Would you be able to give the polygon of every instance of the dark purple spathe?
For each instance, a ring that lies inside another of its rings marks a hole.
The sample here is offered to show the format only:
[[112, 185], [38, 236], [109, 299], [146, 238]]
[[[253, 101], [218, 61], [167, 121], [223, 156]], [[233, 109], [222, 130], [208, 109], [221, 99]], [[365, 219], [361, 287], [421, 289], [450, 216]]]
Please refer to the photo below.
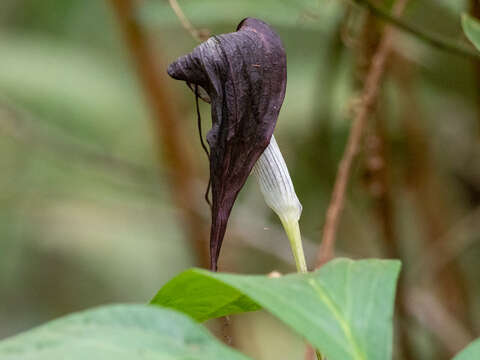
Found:
[[286, 86], [286, 56], [281, 40], [269, 25], [257, 19], [247, 18], [240, 23], [236, 32], [214, 36], [198, 46], [189, 54], [181, 57], [168, 67], [168, 74], [172, 77], [203, 88], [208, 94], [211, 103], [212, 127], [207, 136], [207, 141], [210, 147], [210, 174], [212, 189], [212, 222], [210, 238], [211, 269], [216, 271], [218, 258], [229, 216], [235, 200], [249, 175], [254, 164], [269, 144], [284, 97]]

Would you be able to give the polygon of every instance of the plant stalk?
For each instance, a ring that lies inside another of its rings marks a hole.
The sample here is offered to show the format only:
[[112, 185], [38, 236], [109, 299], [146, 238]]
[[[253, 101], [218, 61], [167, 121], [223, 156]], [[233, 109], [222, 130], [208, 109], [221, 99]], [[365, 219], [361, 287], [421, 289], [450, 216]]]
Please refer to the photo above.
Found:
[[294, 257], [297, 270], [300, 273], [305, 273], [308, 271], [305, 257], [301, 239], [301, 235], [299, 225], [297, 220], [295, 220], [284, 218], [280, 218], [285, 231], [290, 242], [292, 253]]
[[[298, 273], [307, 273], [308, 271], [302, 243], [300, 230], [298, 220], [294, 220], [282, 217], [280, 219], [289, 240], [292, 252], [294, 257], [297, 270]], [[325, 359], [319, 351], [315, 349], [317, 360], [323, 360]]]

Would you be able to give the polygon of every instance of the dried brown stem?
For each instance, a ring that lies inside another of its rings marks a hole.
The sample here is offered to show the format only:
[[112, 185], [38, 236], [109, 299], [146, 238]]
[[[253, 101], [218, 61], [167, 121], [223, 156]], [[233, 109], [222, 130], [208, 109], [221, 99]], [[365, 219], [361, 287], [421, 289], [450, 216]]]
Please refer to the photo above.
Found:
[[158, 71], [156, 65], [158, 61], [154, 55], [146, 34], [135, 18], [135, 0], [109, 0], [118, 22], [136, 69], [140, 81], [150, 105], [154, 119], [155, 131], [160, 151], [169, 174], [169, 180], [176, 206], [180, 210], [191, 243], [197, 257], [197, 263], [203, 267], [208, 267], [209, 260], [205, 229], [201, 219], [192, 209], [189, 204], [195, 197], [192, 190], [192, 181], [194, 175], [193, 163], [189, 157], [186, 145], [180, 129], [181, 120], [174, 108], [168, 92], [168, 86], [164, 84], [165, 78], [164, 71]]
[[[371, 119], [365, 141], [365, 151], [364, 162], [366, 186], [374, 204], [373, 211], [378, 224], [383, 242], [383, 254], [389, 258], [401, 258], [402, 256], [399, 245], [399, 240], [396, 234], [394, 199], [391, 179], [390, 154], [388, 150], [388, 136], [386, 120], [383, 109], [379, 105], [371, 114]], [[381, 35], [378, 18], [368, 13], [363, 28], [363, 37], [360, 42], [357, 71], [360, 83], [363, 82], [375, 49], [378, 45]], [[395, 326], [396, 340], [395, 355], [405, 360], [410, 360], [415, 358], [406, 322], [396, 321]], [[395, 311], [397, 320], [405, 318], [404, 292], [406, 288], [405, 277], [401, 276], [398, 281]]]
[[[359, 103], [344, 153], [339, 166], [330, 203], [327, 211], [326, 220], [323, 233], [322, 242], [317, 255], [317, 267], [320, 267], [334, 257], [334, 247], [336, 236], [341, 214], [344, 206], [346, 189], [350, 175], [353, 162], [358, 154], [363, 134], [371, 111], [375, 105], [381, 85], [381, 81], [385, 70], [385, 65], [391, 50], [391, 45], [394, 31], [390, 26], [386, 26], [384, 32], [377, 49], [372, 59], [370, 67], [366, 78], [360, 103]], [[407, 0], [399, 0], [395, 3], [393, 11], [395, 15], [401, 14], [406, 4]]]

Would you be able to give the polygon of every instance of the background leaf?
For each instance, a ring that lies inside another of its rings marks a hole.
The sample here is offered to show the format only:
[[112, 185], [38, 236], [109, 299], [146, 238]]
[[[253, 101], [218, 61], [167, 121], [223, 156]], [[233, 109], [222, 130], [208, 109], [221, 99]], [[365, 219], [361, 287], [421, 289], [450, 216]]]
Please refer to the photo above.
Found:
[[0, 342], [0, 359], [7, 360], [34, 359], [38, 360], [65, 359], [73, 360], [78, 359], [114, 359], [119, 360], [154, 359], [229, 360], [247, 360], [248, 358], [230, 349], [217, 341], [201, 327], [183, 315], [173, 311], [145, 305], [113, 305], [99, 308], [70, 315], [27, 332]]
[[453, 360], [473, 360], [480, 359], [480, 339], [477, 339], [468, 346], [456, 356], [455, 356]]
[[[383, 360], [392, 358], [392, 321], [396, 279], [401, 265], [398, 261], [374, 260], [353, 261], [346, 259], [336, 259], [314, 273], [286, 275], [280, 278], [270, 278], [263, 276], [245, 276], [210, 272], [203, 270], [190, 270], [169, 282], [152, 301], [152, 303], [174, 308], [200, 319], [205, 319], [219, 313], [225, 315], [223, 304], [237, 312], [254, 310], [252, 303], [244, 299], [240, 302], [233, 301], [242, 293], [266, 309], [295, 330], [315, 346], [331, 360], [363, 359], [376, 360]], [[197, 290], [193, 285], [184, 286], [187, 281], [201, 285], [202, 291]]]
[[[315, 29], [326, 28], [326, 24], [316, 20], [321, 8], [325, 9], [329, 4], [321, 4], [314, 0], [265, 0], [261, 1], [251, 0], [244, 0], [240, 2], [231, 2], [220, 0], [205, 0], [201, 2], [193, 0], [182, 1], [178, 2], [182, 9], [190, 20], [199, 26], [203, 26], [207, 24], [216, 23], [235, 24], [245, 17], [255, 17], [260, 18], [271, 24], [277, 24], [292, 27], [296, 27], [300, 26], [304, 28]], [[175, 16], [167, 1], [146, 1], [139, 12], [139, 16], [146, 24], [178, 27], [178, 20]], [[327, 20], [333, 21], [326, 16]]]
[[480, 49], [480, 22], [471, 16], [465, 13], [462, 16], [462, 24], [463, 30], [467, 37], [475, 46], [479, 51]]

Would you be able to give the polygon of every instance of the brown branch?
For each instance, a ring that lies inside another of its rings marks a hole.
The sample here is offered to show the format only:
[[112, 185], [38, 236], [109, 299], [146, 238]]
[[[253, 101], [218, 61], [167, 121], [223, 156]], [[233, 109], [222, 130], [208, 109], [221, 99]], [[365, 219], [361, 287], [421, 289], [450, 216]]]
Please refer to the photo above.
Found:
[[[380, 105], [381, 101], [377, 101], [378, 105], [376, 109], [372, 110], [370, 123], [365, 138], [365, 155], [363, 161], [365, 183], [374, 205], [372, 209], [383, 241], [383, 255], [389, 258], [402, 258], [401, 248], [396, 234], [395, 209], [394, 202], [390, 155], [388, 147], [389, 140], [386, 123], [385, 110]], [[363, 83], [375, 50], [378, 46], [381, 35], [380, 21], [372, 14], [368, 14], [362, 27], [362, 38], [359, 44], [359, 54], [357, 62], [359, 84]], [[409, 333], [409, 329], [405, 321], [395, 321], [395, 327], [396, 339], [395, 356], [407, 360], [416, 359]], [[406, 313], [403, 295], [406, 289], [405, 275], [398, 278], [395, 311], [395, 319], [401, 319], [406, 317]], [[391, 70], [391, 57], [387, 68]]]
[[[366, 78], [361, 101], [356, 110], [356, 113], [343, 156], [338, 169], [330, 203], [327, 211], [325, 224], [323, 233], [322, 242], [317, 255], [317, 266], [320, 267], [334, 257], [334, 247], [336, 236], [341, 214], [344, 206], [346, 189], [350, 175], [353, 162], [358, 154], [365, 127], [371, 111], [375, 105], [381, 84], [382, 77], [385, 71], [385, 65], [391, 50], [391, 45], [394, 31], [390, 26], [386, 26], [377, 50], [372, 59], [371, 64]], [[407, 0], [398, 0], [394, 6], [394, 14], [398, 15], [401, 14], [406, 4]]]
[[192, 188], [192, 180], [194, 176], [193, 162], [188, 156], [188, 151], [180, 128], [181, 120], [172, 105], [173, 101], [170, 97], [165, 82], [165, 72], [156, 70], [158, 61], [154, 56], [153, 51], [145, 33], [135, 18], [135, 0], [109, 0], [118, 22], [136, 69], [140, 81], [150, 106], [154, 120], [155, 130], [160, 152], [163, 156], [164, 162], [169, 174], [169, 180], [176, 206], [180, 209], [187, 232], [193, 248], [197, 257], [197, 263], [203, 267], [208, 267], [209, 261], [208, 250], [206, 240], [206, 234], [202, 220], [191, 208], [189, 204], [195, 197]]

